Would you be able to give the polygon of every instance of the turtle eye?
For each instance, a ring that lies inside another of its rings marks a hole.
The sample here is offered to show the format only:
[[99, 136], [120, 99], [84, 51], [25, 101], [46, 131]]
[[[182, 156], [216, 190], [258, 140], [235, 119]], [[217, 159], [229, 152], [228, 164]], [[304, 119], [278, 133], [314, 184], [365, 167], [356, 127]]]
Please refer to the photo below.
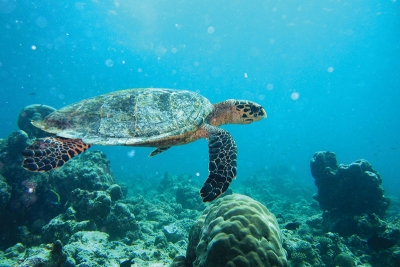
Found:
[[255, 105], [251, 105], [251, 107], [250, 107], [252, 112], [255, 113], [257, 113], [259, 110], [261, 108]]

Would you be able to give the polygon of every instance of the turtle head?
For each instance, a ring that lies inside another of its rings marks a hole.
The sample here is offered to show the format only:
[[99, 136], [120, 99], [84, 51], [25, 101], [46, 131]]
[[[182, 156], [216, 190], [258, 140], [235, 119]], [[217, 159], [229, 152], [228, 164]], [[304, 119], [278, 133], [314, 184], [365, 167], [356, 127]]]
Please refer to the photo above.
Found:
[[235, 110], [232, 115], [232, 123], [237, 124], [248, 124], [257, 121], [262, 120], [262, 119], [267, 117], [267, 115], [265, 109], [260, 105], [254, 102], [246, 100], [231, 100], [233, 103]]
[[214, 105], [214, 110], [210, 118], [209, 123], [214, 126], [218, 126], [224, 124], [249, 124], [253, 122], [261, 120], [267, 117], [266, 111], [262, 106], [254, 102], [246, 100], [240, 100], [231, 99], [215, 104]]

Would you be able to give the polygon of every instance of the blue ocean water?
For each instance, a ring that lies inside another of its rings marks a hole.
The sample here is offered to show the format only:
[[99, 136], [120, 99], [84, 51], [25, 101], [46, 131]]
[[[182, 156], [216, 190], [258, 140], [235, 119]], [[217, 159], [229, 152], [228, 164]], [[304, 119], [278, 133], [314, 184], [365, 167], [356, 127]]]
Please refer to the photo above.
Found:
[[[388, 194], [400, 196], [399, 168], [400, 164], [400, 4], [397, 0], [345, 1], [231, 1], [157, 1], [27, 1], [5, 0], [0, 2], [0, 122], [0, 139], [18, 129], [16, 123], [20, 109], [31, 104], [44, 104], [59, 108], [88, 97], [121, 89], [143, 87], [164, 87], [197, 91], [214, 102], [232, 98], [253, 100], [263, 105], [268, 113], [268, 119], [249, 125], [235, 125], [223, 126], [234, 136], [239, 149], [238, 180], [262, 169], [285, 166], [306, 184], [313, 185], [308, 162], [315, 151], [326, 150], [335, 152], [340, 163], [348, 164], [360, 158], [368, 160], [383, 177], [383, 186]], [[149, 159], [150, 148], [112, 147], [93, 147], [107, 152], [117, 179], [134, 179], [140, 175], [157, 177], [165, 172], [190, 174], [202, 181], [206, 178], [208, 162], [207, 143], [203, 140], [173, 149]]]

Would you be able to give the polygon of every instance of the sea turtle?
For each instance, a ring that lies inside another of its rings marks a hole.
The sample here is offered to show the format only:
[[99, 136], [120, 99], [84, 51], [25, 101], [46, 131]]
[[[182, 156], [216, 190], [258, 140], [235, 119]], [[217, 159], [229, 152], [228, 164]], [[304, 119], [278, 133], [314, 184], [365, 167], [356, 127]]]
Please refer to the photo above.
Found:
[[56, 135], [37, 140], [23, 152], [24, 158], [23, 167], [29, 171], [44, 172], [63, 166], [69, 159], [85, 151], [93, 144], [155, 147], [156, 149], [149, 156], [153, 156], [163, 152], [173, 146], [185, 144], [204, 138], [208, 139], [209, 155], [209, 175], [200, 192], [203, 202], [210, 202], [225, 192], [237, 173], [237, 148], [235, 142], [230, 134], [217, 126], [224, 124], [246, 124], [266, 118], [266, 113], [263, 107], [256, 103], [245, 100], [227, 100], [213, 105], [204, 97], [192, 91], [154, 88], [146, 89], [128, 89], [109, 93], [84, 100], [67, 106], [50, 114], [41, 121], [32, 121], [33, 125], [45, 131]]

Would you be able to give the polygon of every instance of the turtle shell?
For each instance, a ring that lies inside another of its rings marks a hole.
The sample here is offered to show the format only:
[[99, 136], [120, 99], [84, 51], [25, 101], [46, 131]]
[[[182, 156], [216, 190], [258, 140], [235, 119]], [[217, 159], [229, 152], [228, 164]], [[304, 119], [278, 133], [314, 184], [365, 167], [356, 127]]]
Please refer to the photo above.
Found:
[[60, 109], [47, 116], [43, 121], [32, 121], [35, 126], [47, 132], [53, 133], [61, 137], [79, 139], [88, 144], [115, 145], [160, 146], [169, 146], [186, 143], [187, 138], [199, 128], [204, 122], [213, 109], [213, 105], [204, 97], [191, 91], [149, 88], [150, 89], [130, 89], [113, 92], [80, 101]]

